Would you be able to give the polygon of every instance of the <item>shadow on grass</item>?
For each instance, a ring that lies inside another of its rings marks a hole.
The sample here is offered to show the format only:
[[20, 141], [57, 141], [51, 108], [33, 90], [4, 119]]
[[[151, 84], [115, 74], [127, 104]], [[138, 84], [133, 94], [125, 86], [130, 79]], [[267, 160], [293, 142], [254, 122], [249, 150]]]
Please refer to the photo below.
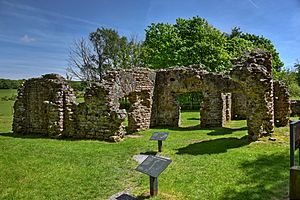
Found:
[[116, 200], [141, 200], [150, 199], [150, 195], [145, 195], [147, 194], [143, 195], [140, 195], [136, 197], [134, 197], [130, 195], [126, 194], [122, 194], [122, 195], [116, 198]]
[[249, 128], [245, 127], [241, 127], [243, 128], [217, 128], [215, 129], [211, 132], [210, 132], [206, 134], [212, 136], [221, 135], [226, 135], [231, 134], [236, 131], [248, 130], [247, 129]]
[[125, 126], [126, 135], [133, 135], [138, 133], [136, 130], [136, 132], [129, 130], [129, 127], [127, 126]]
[[150, 195], [139, 195], [138, 197], [137, 195], [137, 200], [141, 200], [150, 199]]
[[95, 138], [83, 138], [77, 137], [79, 138], [73, 137], [65, 137], [51, 136], [39, 134], [18, 134], [11, 132], [7, 133], [0, 133], [0, 136], [16, 138], [25, 139], [50, 139], [55, 140], [72, 141], [92, 141], [90, 140], [105, 142], [110, 143], [114, 143], [116, 142], [106, 140], [102, 140]]
[[162, 128], [166, 128], [170, 130], [179, 131], [184, 131], [199, 130], [214, 130], [214, 128], [209, 129], [207, 128], [201, 128], [201, 126], [199, 125], [194, 125], [196, 126], [181, 127], [160, 127]]
[[187, 120], [195, 120], [200, 121], [200, 118], [187, 118]]
[[8, 137], [17, 138], [32, 139], [41, 139], [39, 138], [45, 139], [49, 139], [49, 136], [44, 135], [32, 134], [25, 134], [27, 135], [12, 133], [14, 132], [9, 132], [7, 133], [0, 133], [0, 136]]
[[142, 152], [139, 154], [144, 155], [155, 155], [153, 156], [157, 155], [157, 152], [155, 151], [148, 151], [146, 152]]
[[222, 135], [227, 135], [231, 134], [236, 131], [240, 131], [249, 129], [247, 127], [237, 128], [228, 128], [224, 127], [216, 128], [203, 128], [199, 125], [195, 125], [197, 126], [181, 127], [168, 127], [169, 130], [180, 131], [192, 131], [197, 130], [210, 131], [210, 132], [206, 134], [211, 136]]
[[178, 152], [175, 154], [185, 154], [196, 155], [211, 154], [215, 154], [227, 152], [228, 149], [237, 148], [244, 146], [249, 144], [248, 136], [245, 136], [241, 138], [232, 138], [234, 137], [227, 138], [223, 138], [208, 140], [201, 141], [194, 143], [182, 148], [176, 149]]
[[244, 170], [244, 177], [239, 179], [236, 184], [238, 189], [228, 188], [224, 193], [222, 199], [227, 200], [236, 200], [245, 199], [249, 200], [278, 199], [288, 199], [289, 168], [289, 155], [283, 153], [270, 155], [265, 156], [263, 155], [252, 161], [248, 161], [241, 164], [240, 168]]
[[116, 197], [116, 200], [138, 200], [136, 198], [130, 195], [126, 194], [123, 194], [118, 197]]

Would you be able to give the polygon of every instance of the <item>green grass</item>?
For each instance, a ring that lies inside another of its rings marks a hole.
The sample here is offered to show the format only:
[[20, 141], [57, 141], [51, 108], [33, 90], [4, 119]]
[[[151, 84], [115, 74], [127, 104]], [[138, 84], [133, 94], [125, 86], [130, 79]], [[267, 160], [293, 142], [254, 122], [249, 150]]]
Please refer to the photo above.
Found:
[[141, 137], [134, 138], [126, 137], [124, 141], [119, 143], [110, 143], [92, 140], [57, 140], [31, 136], [27, 137], [15, 136], [10, 133], [12, 116], [9, 110], [4, 111], [8, 103], [11, 107], [13, 102], [0, 102], [0, 199], [105, 199], [118, 192], [128, 189], [133, 195], [143, 199], [149, 198], [149, 177], [134, 170], [137, 164], [131, 157], [136, 154], [157, 152], [157, 142], [148, 140], [154, 131], [170, 131], [170, 136], [163, 144], [163, 152], [158, 154], [172, 159], [173, 161], [170, 165], [159, 177], [159, 195], [153, 199], [183, 200], [204, 199], [232, 199], [236, 200], [245, 199], [283, 199], [288, 191], [289, 165], [288, 127], [276, 129], [274, 136], [277, 140], [273, 142], [264, 138], [257, 142], [248, 143], [247, 138], [246, 121], [232, 121], [223, 128], [211, 129], [199, 129], [199, 112], [182, 112], [181, 127], [166, 129], [152, 129], [138, 133]]
[[15, 89], [0, 89], [0, 98], [5, 96], [9, 96], [16, 95], [17, 94], [17, 90]]
[[0, 89], [0, 132], [4, 130], [11, 130], [11, 125], [13, 113], [13, 107], [14, 101], [8, 100], [10, 101], [2, 101], [1, 98], [5, 96], [10, 97], [17, 94], [17, 90], [13, 89]]
[[299, 96], [294, 96], [290, 97], [290, 100], [299, 100], [300, 98]]

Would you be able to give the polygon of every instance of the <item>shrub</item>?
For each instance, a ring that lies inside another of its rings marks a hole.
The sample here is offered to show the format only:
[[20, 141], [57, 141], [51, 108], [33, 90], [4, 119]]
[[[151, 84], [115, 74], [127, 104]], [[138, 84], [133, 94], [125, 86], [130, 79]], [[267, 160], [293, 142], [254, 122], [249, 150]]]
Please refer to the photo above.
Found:
[[293, 83], [289, 85], [289, 88], [290, 96], [293, 97], [297, 96], [298, 98], [300, 95], [300, 86], [298, 85], [296, 84], [298, 83]]
[[5, 96], [1, 97], [1, 101], [15, 101], [17, 99], [17, 95], [13, 95], [9, 97], [7, 96]]

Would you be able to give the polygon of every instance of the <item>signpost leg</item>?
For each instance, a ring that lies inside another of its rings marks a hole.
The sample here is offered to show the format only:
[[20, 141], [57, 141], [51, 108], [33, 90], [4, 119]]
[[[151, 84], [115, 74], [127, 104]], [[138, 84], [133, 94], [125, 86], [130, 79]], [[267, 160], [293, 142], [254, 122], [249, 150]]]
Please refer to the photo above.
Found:
[[160, 140], [158, 140], [158, 152], [162, 152], [162, 141]]
[[290, 190], [289, 194], [290, 196], [290, 200], [299, 200], [300, 198], [300, 166], [295, 166], [290, 168]]
[[150, 196], [156, 196], [158, 193], [158, 181], [157, 179], [159, 178], [150, 176]]
[[296, 127], [295, 129], [293, 125], [290, 125], [290, 167], [296, 166], [295, 165], [295, 148], [296, 150], [295, 145], [295, 139]]

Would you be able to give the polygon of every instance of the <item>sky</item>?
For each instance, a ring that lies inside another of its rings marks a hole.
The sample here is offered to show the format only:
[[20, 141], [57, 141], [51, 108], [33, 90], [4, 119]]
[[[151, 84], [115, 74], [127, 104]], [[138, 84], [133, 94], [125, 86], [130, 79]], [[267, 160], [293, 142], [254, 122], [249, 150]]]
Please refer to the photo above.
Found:
[[75, 40], [88, 37], [89, 33], [100, 27], [116, 29], [120, 35], [129, 37], [133, 35], [142, 41], [145, 37], [145, 29], [152, 23], [167, 23], [174, 24], [178, 17], [187, 19], [198, 16], [206, 19], [211, 25], [224, 32], [230, 33], [233, 27], [240, 27], [241, 31], [258, 35], [262, 35], [272, 41], [287, 69], [292, 69], [293, 64], [300, 58], [300, 0], [173, 0], [68, 0], [0, 0], [0, 78], [17, 79], [25, 79], [40, 76], [47, 73], [57, 73], [65, 76], [68, 63], [68, 58], [70, 49]]

